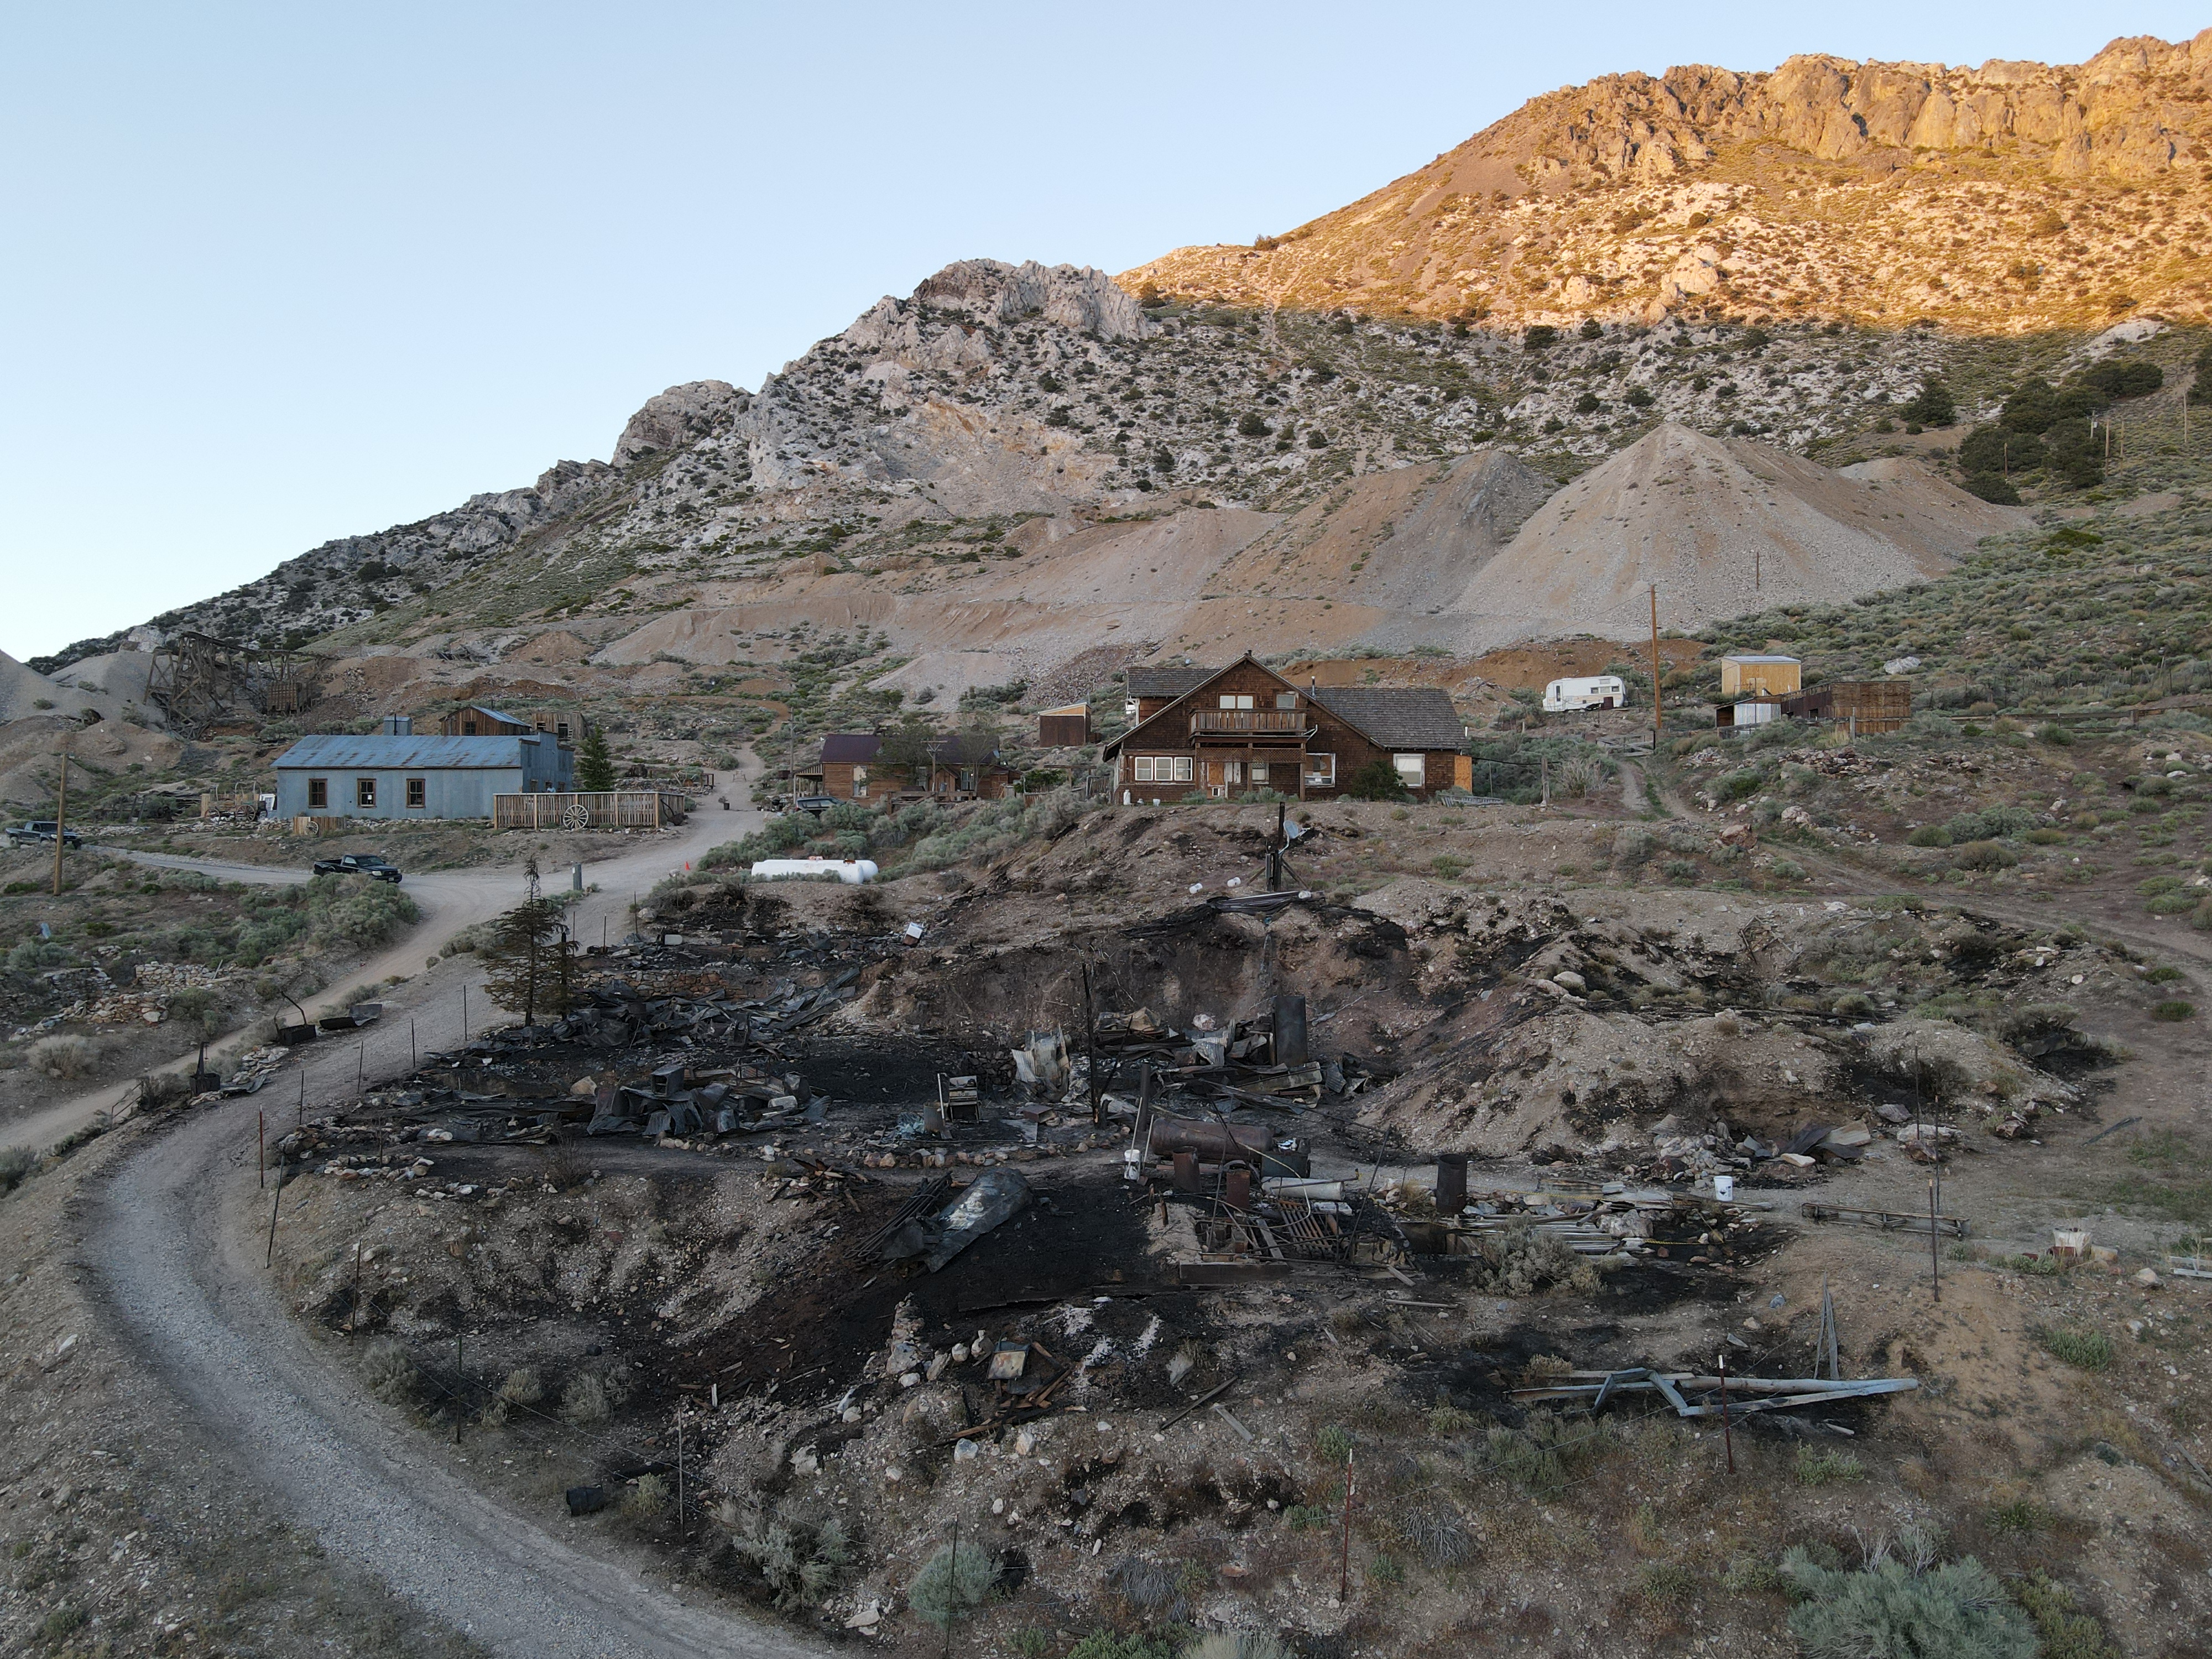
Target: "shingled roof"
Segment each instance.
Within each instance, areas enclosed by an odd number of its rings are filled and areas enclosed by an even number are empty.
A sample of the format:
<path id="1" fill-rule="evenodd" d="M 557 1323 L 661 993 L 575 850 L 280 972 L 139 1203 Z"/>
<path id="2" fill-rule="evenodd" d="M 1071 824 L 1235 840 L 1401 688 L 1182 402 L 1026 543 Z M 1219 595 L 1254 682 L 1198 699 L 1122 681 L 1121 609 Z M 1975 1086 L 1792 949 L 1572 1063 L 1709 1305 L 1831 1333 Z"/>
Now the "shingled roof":
<path id="1" fill-rule="evenodd" d="M 1126 690 L 1129 697 L 1180 697 L 1199 686 L 1218 671 L 1205 666 L 1132 666 L 1127 671 Z"/>
<path id="2" fill-rule="evenodd" d="M 1316 688 L 1310 694 L 1322 706 L 1359 728 L 1378 744 L 1400 750 L 1458 749 L 1464 740 L 1464 728 L 1448 693 L 1438 688 Z"/>

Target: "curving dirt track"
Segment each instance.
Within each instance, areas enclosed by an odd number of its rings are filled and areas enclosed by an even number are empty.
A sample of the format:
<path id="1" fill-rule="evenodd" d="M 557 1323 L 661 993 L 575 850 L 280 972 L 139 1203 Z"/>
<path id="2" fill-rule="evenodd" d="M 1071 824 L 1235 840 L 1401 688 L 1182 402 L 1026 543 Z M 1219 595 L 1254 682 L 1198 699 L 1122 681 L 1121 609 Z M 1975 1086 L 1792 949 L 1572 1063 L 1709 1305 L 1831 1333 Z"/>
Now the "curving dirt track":
<path id="1" fill-rule="evenodd" d="M 344 1372 L 325 1364 L 270 1281 L 261 1242 L 269 1213 L 238 1149 L 251 1141 L 258 1102 L 241 1098 L 151 1133 L 82 1188 L 75 1273 L 105 1333 L 242 1480 L 337 1561 L 359 1569 L 491 1652 L 530 1659 L 809 1659 L 829 1650 L 789 1631 L 717 1612 L 618 1563 L 596 1558 L 469 1487 L 417 1429 L 365 1396 Z M 757 813 L 695 815 L 689 835 L 601 867 L 618 878 L 586 906 L 618 913 L 630 893 L 711 844 L 757 826 Z M 396 949 L 416 962 L 468 912 L 507 902 L 511 871 L 477 875 Z M 350 1094 L 356 1062 L 349 1046 L 305 1058 L 305 1101 Z M 453 1041 L 450 981 L 416 1012 L 426 1043 Z M 9 1127 L 25 1138 L 58 1133 L 55 1113 Z M 437 974 L 398 988 L 407 1004 Z"/>
<path id="2" fill-rule="evenodd" d="M 615 1655 L 777 1659 L 827 1651 L 801 1638 L 692 1606 L 624 1567 L 592 1558 L 467 1488 L 447 1471 L 426 1442 L 322 1364 L 269 1285 L 256 1233 L 257 1193 L 234 1165 L 253 1107 L 244 1102 L 198 1116 L 149 1141 L 87 1194 L 82 1259 L 119 1336 L 217 1443 L 232 1448 L 258 1482 L 331 1553 L 356 1563 L 495 1653 L 538 1659 L 596 1659 Z"/>

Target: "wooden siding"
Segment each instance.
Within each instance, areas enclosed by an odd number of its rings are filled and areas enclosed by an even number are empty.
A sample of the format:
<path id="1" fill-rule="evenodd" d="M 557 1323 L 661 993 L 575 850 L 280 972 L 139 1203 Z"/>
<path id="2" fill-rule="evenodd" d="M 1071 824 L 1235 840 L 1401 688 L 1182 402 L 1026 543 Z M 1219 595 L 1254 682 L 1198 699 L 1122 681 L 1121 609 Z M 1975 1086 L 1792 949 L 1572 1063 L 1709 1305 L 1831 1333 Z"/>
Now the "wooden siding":
<path id="1" fill-rule="evenodd" d="M 1258 787 L 1300 798 L 1334 799 L 1349 779 L 1378 757 L 1389 764 L 1395 753 L 1422 754 L 1423 784 L 1413 792 L 1423 799 L 1459 784 L 1465 757 L 1455 748 L 1395 750 L 1374 744 L 1340 716 L 1259 664 L 1247 660 L 1232 665 L 1191 694 L 1150 732 L 1133 732 L 1119 757 L 1114 787 L 1137 799 L 1178 799 L 1194 792 L 1224 799 Z M 1137 779 L 1135 763 L 1139 757 L 1153 763 L 1186 759 L 1191 763 L 1189 781 Z M 1309 782 L 1314 757 L 1334 757 L 1327 785 Z M 1252 698 L 1251 709 L 1223 709 L 1219 700 L 1224 696 Z M 1268 768 L 1265 782 L 1255 786 L 1249 779 L 1255 763 Z M 1293 695 L 1295 708 L 1277 708 L 1277 699 Z M 1170 708 L 1170 700 L 1159 699 L 1153 715 Z"/>
<path id="2" fill-rule="evenodd" d="M 647 789 L 605 792 L 503 793 L 493 797 L 493 828 L 546 830 L 569 827 L 572 811 L 581 811 L 584 829 L 655 829 L 684 821 L 684 797 Z"/>

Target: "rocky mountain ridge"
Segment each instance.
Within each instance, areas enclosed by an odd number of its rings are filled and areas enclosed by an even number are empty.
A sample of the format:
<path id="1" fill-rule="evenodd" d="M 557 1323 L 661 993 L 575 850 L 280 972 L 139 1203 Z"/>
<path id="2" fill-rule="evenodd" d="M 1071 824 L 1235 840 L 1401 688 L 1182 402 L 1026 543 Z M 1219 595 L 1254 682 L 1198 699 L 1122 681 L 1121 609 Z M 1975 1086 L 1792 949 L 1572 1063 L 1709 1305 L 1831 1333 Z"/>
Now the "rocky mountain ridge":
<path id="1" fill-rule="evenodd" d="M 1830 167 L 1790 199 L 1856 201 L 1879 174 L 1896 194 L 1922 173 L 1963 191 L 1956 150 L 1912 152 L 1907 139 L 2002 132 L 1995 163 L 2015 169 L 2028 144 L 2045 174 L 2085 155 L 2093 184 L 2157 161 L 2157 133 L 2170 145 L 2155 200 L 2076 203 L 2067 233 L 2106 261 L 2139 246 L 2126 215 L 2192 213 L 2194 184 L 2180 178 L 2199 48 L 2137 44 L 2063 73 L 2002 65 L 1913 76 L 1802 58 L 1765 78 L 1706 72 L 1608 78 L 1568 121 L 1554 93 L 1415 176 L 1329 219 L 1352 248 L 1387 231 L 1394 202 L 1441 225 L 1522 216 L 1508 275 L 1559 225 L 1588 223 L 1609 191 L 1659 191 L 1671 206 L 1628 212 L 1635 234 L 1685 245 L 1648 299 L 1614 282 L 1620 302 L 1525 331 L 1508 311 L 1421 315 L 1421 294 L 1331 289 L 1319 234 L 1232 254 L 1238 305 L 1174 296 L 1085 268 L 963 260 L 875 307 L 750 392 L 710 379 L 668 388 L 629 417 L 607 462 L 560 462 L 529 488 L 484 495 L 428 520 L 326 544 L 228 593 L 155 619 L 153 629 L 483 662 L 624 658 L 637 640 L 686 659 L 732 660 L 676 620 L 744 592 L 776 595 L 767 617 L 806 582 L 833 584 L 871 614 L 1026 603 L 1020 580 L 1002 596 L 999 562 L 1120 524 L 1226 508 L 1287 524 L 1261 540 L 1368 538 L 1379 559 L 1365 584 L 1443 542 L 1344 517 L 1429 486 L 1369 489 L 1364 481 L 1407 469 L 1423 480 L 1462 456 L 1509 452 L 1548 489 L 1668 428 L 1771 443 L 1834 464 L 1890 447 L 1908 401 L 1930 379 L 1949 381 L 1961 422 L 1988 419 L 2020 378 L 2064 374 L 2112 353 L 2181 352 L 2193 331 L 2143 314 L 2106 325 L 2002 333 L 1729 310 L 1744 240 L 1712 213 L 1753 193 L 1724 178 L 1730 153 Z M 1252 553 L 1208 573 L 1241 586 L 1255 618 L 1272 605 L 1330 605 Z M 1362 613 L 1394 638 L 1467 579 L 1453 566 L 1404 573 L 1407 598 Z M 87 640 L 35 665 L 49 672 L 125 642 Z M 1827 243 L 1800 227 L 1792 257 L 1828 261 Z M 1534 165 L 1560 133 L 1581 134 L 1556 169 Z M 1304 289 L 1247 282 L 1272 270 L 1315 276 Z M 1340 612 L 1316 636 L 1340 643 L 1361 637 Z M 1492 198 L 1441 188 L 1496 176 Z M 936 634 L 985 654 L 951 619 Z M 2180 380 L 2143 404 L 2179 408 Z M 1153 620 L 1181 638 L 1188 623 L 1171 609 Z M 1589 111 L 1642 109 L 1627 128 Z M 981 664 L 934 684 L 990 678 Z"/>
<path id="2" fill-rule="evenodd" d="M 1859 318 L 1892 326 L 1929 319 L 1954 327 L 2012 331 L 2085 325 L 2142 311 L 2201 321 L 2212 306 L 2212 30 L 2179 45 L 2144 36 L 2117 40 L 2081 66 L 1992 61 L 1974 68 L 1795 57 L 1767 74 L 1687 65 L 1660 76 L 1617 75 L 1540 96 L 1435 161 L 1341 210 L 1249 246 L 1185 247 L 1124 274 L 1124 285 L 1219 303 L 1486 318 L 1495 326 L 1702 313 Z"/>

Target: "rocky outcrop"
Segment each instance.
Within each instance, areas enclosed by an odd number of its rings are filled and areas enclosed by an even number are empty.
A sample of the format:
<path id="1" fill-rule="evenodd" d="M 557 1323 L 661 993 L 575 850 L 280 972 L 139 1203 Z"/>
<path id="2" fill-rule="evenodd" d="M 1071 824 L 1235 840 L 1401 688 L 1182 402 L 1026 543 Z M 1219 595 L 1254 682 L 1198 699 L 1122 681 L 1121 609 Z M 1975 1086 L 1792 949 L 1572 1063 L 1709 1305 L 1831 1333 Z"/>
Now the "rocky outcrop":
<path id="1" fill-rule="evenodd" d="M 2054 180 L 2120 191 L 2146 179 L 2177 182 L 2199 212 L 2212 198 L 2198 167 L 2212 152 L 2212 30 L 2181 44 L 2143 37 L 2115 41 L 2086 64 L 2064 67 L 1993 60 L 1977 67 L 1856 62 L 1826 55 L 1793 57 L 1766 74 L 1691 64 L 1656 76 L 1616 75 L 1539 97 L 1426 167 L 1335 213 L 1251 247 L 1184 248 L 1124 275 L 1122 284 L 1215 301 L 1487 315 L 1527 323 L 1582 315 L 1644 316 L 1728 303 L 1788 312 L 1972 318 L 1983 325 L 2074 323 L 2140 306 L 2204 307 L 2191 263 L 2158 241 L 2134 261 L 2106 261 L 2055 240 L 2064 227 L 2044 191 Z M 1986 262 L 1950 259 L 1954 232 L 1969 232 Z M 1700 184 L 1724 155 L 1733 157 L 1726 185 Z M 1773 246 L 1735 264 L 1731 252 L 1768 234 Z M 1731 232 L 1680 245 L 1709 221 Z M 1809 177 L 1808 162 L 1849 169 L 1843 177 Z"/>
<path id="2" fill-rule="evenodd" d="M 615 446 L 612 459 L 615 469 L 624 469 L 647 456 L 683 447 L 726 426 L 750 404 L 748 394 L 724 381 L 708 380 L 673 386 L 648 400 L 627 422 Z"/>
<path id="3" fill-rule="evenodd" d="M 1064 328 L 1113 340 L 1145 337 L 1152 329 L 1134 300 L 1104 273 L 1088 267 L 1043 266 L 1031 261 L 1014 267 L 993 259 L 956 261 L 923 282 L 914 293 L 912 304 L 923 311 L 951 311 L 975 320 L 1012 324 L 1039 318 Z"/>

